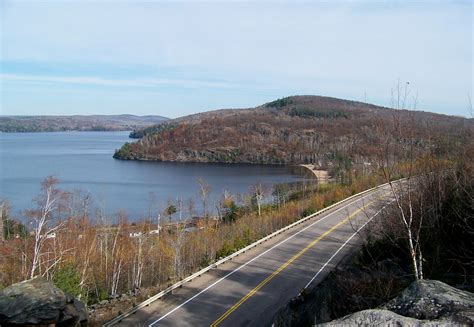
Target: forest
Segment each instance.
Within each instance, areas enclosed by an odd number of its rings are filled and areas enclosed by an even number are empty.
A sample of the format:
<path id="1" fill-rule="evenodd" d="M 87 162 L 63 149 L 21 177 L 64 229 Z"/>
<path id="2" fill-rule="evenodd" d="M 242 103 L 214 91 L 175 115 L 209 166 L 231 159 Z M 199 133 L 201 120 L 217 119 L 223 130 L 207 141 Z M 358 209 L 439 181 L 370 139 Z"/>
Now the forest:
<path id="1" fill-rule="evenodd" d="M 72 131 L 125 131 L 144 128 L 165 121 L 166 117 L 156 116 L 113 115 L 74 115 L 72 116 L 0 116 L 0 132 L 10 133 L 15 132 L 49 132 Z"/>
<path id="2" fill-rule="evenodd" d="M 416 147 L 425 150 L 429 147 L 435 147 L 434 151 L 442 151 L 443 147 L 456 142 L 466 143 L 471 136 L 474 124 L 473 119 L 443 115 L 414 110 L 405 110 L 403 101 L 394 104 L 393 109 L 385 108 L 365 103 L 318 96 L 294 96 L 277 100 L 252 109 L 224 110 L 212 111 L 168 121 L 160 125 L 133 132 L 132 136 L 142 138 L 138 141 L 126 144 L 115 152 L 114 158 L 132 160 L 243 163 L 278 164 L 303 164 L 312 163 L 323 169 L 328 169 L 335 178 L 352 167 L 361 167 L 372 163 L 379 144 L 383 143 L 383 136 L 379 131 L 390 122 L 396 121 L 416 139 Z M 407 142 L 407 136 L 399 142 Z"/>

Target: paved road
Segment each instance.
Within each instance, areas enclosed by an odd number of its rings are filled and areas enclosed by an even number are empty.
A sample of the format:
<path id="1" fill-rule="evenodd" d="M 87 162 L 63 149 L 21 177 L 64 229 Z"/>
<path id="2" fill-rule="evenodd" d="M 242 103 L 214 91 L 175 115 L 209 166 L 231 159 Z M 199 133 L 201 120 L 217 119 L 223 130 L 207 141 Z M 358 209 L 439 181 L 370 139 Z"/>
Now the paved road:
<path id="1" fill-rule="evenodd" d="M 122 321 L 118 326 L 270 326 L 276 312 L 303 289 L 309 283 L 318 284 L 337 263 L 360 244 L 360 237 L 354 232 L 377 214 L 382 206 L 390 199 L 386 187 L 358 197 L 304 223 L 288 231 L 241 255 L 194 280 L 182 288 L 175 290 L 173 294 L 167 295 Z"/>

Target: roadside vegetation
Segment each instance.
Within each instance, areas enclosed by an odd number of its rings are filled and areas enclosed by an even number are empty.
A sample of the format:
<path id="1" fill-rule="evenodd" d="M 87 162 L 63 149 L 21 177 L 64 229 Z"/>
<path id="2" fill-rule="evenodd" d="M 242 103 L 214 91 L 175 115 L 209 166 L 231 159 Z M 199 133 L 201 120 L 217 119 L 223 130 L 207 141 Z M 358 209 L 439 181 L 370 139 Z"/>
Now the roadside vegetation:
<path id="1" fill-rule="evenodd" d="M 209 203 L 210 189 L 204 181 L 200 181 L 200 195 L 203 202 L 203 211 L 198 218 L 190 219 L 195 212 L 192 204 L 187 209 L 181 201 L 172 202 L 149 218 L 130 223 L 122 212 L 117 215 L 118 223 L 113 223 L 98 210 L 93 216 L 89 214 L 92 199 L 85 193 L 72 194 L 61 191 L 57 180 L 52 177 L 45 179 L 42 185 L 42 192 L 36 199 L 37 207 L 25 212 L 25 225 L 9 217 L 7 202 L 3 202 L 3 235 L 5 240 L 2 244 L 0 280 L 3 287 L 35 276 L 42 276 L 53 281 L 60 287 L 90 304 L 118 296 L 123 293 L 138 293 L 141 288 L 151 287 L 164 288 L 205 266 L 301 218 L 355 193 L 376 185 L 380 181 L 366 176 L 346 185 L 331 184 L 325 185 L 308 184 L 295 186 L 279 185 L 272 189 L 266 189 L 262 184 L 255 185 L 247 196 L 240 199 L 224 191 L 218 204 Z M 212 205 L 216 207 L 216 215 L 210 215 Z"/>
<path id="2" fill-rule="evenodd" d="M 460 289 L 474 292 L 474 253 L 473 249 L 474 229 L 474 166 L 467 156 L 461 156 L 450 162 L 431 162 L 430 173 L 417 175 L 418 186 L 413 190 L 411 201 L 404 199 L 403 211 L 410 212 L 409 203 L 414 204 L 413 224 L 416 225 L 418 243 L 416 251 L 422 253 L 422 270 L 422 276 L 414 268 L 408 235 L 399 208 L 395 205 L 390 207 L 370 223 L 360 236 L 364 241 L 361 251 L 347 258 L 318 285 L 306 290 L 280 310 L 275 319 L 275 326 L 310 326 L 340 318 L 358 311 L 377 308 L 395 297 L 416 279 L 428 279 L 441 281 Z M 428 162 L 422 162 L 420 168 Z"/>

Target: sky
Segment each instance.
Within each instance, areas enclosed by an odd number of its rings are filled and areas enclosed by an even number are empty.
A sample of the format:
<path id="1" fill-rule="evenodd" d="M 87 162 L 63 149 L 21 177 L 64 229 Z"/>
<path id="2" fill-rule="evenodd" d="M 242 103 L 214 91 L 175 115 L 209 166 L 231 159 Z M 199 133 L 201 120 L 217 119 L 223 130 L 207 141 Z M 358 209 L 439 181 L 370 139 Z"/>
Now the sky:
<path id="1" fill-rule="evenodd" d="M 391 91 L 397 84 L 409 82 L 410 91 L 409 108 L 416 101 L 416 109 L 469 117 L 469 99 L 473 94 L 473 1 L 243 1 L 86 1 L 18 1 L 0 0 L 0 115 L 128 114 L 142 115 L 153 114 L 172 118 L 213 109 L 253 107 L 285 96 L 309 94 L 329 96 L 368 102 L 386 106 L 390 105 Z"/>

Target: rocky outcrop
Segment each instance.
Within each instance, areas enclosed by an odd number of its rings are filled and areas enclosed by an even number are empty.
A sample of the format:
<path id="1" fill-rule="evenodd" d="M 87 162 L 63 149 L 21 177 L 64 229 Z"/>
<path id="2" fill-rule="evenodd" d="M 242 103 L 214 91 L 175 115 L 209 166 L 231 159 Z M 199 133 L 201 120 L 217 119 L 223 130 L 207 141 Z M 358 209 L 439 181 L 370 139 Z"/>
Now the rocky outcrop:
<path id="1" fill-rule="evenodd" d="M 59 289 L 51 283 L 42 278 L 35 278 L 26 281 L 11 285 L 0 292 L 0 326 L 6 326 L 29 325 L 48 325 L 52 324 L 58 326 L 83 326 L 87 325 L 87 312 L 84 305 L 73 297 Z"/>
<path id="2" fill-rule="evenodd" d="M 474 293 L 460 290 L 439 281 L 431 280 L 420 280 L 413 283 L 407 288 L 397 297 L 384 305 L 384 309 L 390 310 L 404 316 L 427 320 L 448 319 L 451 321 L 463 324 L 474 325 Z"/>
<path id="3" fill-rule="evenodd" d="M 379 307 L 384 304 L 408 286 L 411 281 L 406 278 L 407 272 L 403 271 L 397 263 L 391 260 L 383 260 L 371 269 L 363 269 L 359 266 L 352 263 L 343 263 L 330 272 L 320 283 L 306 290 L 293 299 L 274 316 L 274 325 L 278 327 L 311 326 L 316 323 L 328 322 L 353 312 Z M 388 289 L 380 285 L 391 285 Z"/>
<path id="4" fill-rule="evenodd" d="M 463 325 L 470 326 L 474 325 L 474 294 L 457 289 L 439 281 L 429 280 L 423 280 L 419 281 L 415 281 L 398 296 L 386 304 L 380 309 L 376 309 L 360 311 L 330 322 L 319 325 L 321 326 L 361 325 L 420 326 L 432 326 Z"/>
<path id="5" fill-rule="evenodd" d="M 331 326 L 422 326 L 423 322 L 417 319 L 402 316 L 388 310 L 374 309 L 370 309 L 357 312 L 353 314 L 348 315 L 340 319 L 335 320 L 330 322 L 317 325 L 326 327 Z"/>

